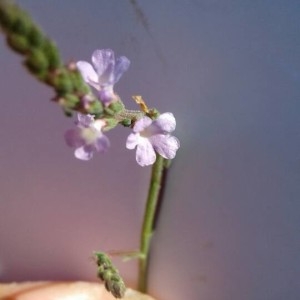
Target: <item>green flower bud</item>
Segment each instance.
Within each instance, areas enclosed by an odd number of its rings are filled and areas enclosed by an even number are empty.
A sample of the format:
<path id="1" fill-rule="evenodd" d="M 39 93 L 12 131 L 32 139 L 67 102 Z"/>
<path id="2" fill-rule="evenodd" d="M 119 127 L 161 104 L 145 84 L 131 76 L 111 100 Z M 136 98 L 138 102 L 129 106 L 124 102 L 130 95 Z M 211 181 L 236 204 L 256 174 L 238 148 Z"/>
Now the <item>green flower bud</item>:
<path id="1" fill-rule="evenodd" d="M 150 117 L 151 119 L 155 119 L 158 118 L 158 117 L 160 114 L 158 110 L 154 108 L 150 109 L 149 109 L 148 113 L 146 115 Z"/>
<path id="2" fill-rule="evenodd" d="M 105 127 L 103 128 L 103 132 L 108 131 L 114 128 L 118 125 L 119 122 L 116 119 L 112 118 L 107 118 L 103 119 L 106 123 Z"/>
<path id="3" fill-rule="evenodd" d="M 18 17 L 18 13 L 19 13 L 18 9 L 16 9 L 16 6 L 12 5 L 11 6 L 6 4 L 4 0 L 3 3 L 0 0 L 0 23 L 3 28 L 8 31 L 12 31 L 11 30 L 15 21 Z"/>
<path id="4" fill-rule="evenodd" d="M 48 66 L 48 62 L 43 52 L 37 49 L 32 49 L 31 52 L 27 58 L 25 62 L 26 65 L 29 70 L 34 74 L 42 74 L 47 72 Z"/>
<path id="5" fill-rule="evenodd" d="M 113 276 L 112 278 L 111 278 L 107 281 L 105 281 L 105 288 L 112 293 L 115 298 L 120 298 L 124 297 L 125 292 L 126 288 L 126 287 L 123 281 L 120 282 L 117 278 Z"/>
<path id="6" fill-rule="evenodd" d="M 69 72 L 70 78 L 72 82 L 74 89 L 75 92 L 79 93 L 84 95 L 89 93 L 90 89 L 85 83 L 82 78 L 81 74 L 75 69 L 76 70 L 70 70 Z"/>
<path id="7" fill-rule="evenodd" d="M 73 92 L 73 86 L 71 81 L 68 75 L 64 72 L 55 76 L 52 83 L 53 85 L 53 86 L 58 94 L 62 95 Z"/>
<path id="8" fill-rule="evenodd" d="M 33 26 L 27 36 L 28 42 L 32 47 L 37 48 L 42 48 L 45 42 L 45 38 L 43 34 L 40 29 L 35 26 Z"/>
<path id="9" fill-rule="evenodd" d="M 50 40 L 46 40 L 44 45 L 43 46 L 44 52 L 46 57 L 47 57 L 49 65 L 49 68 L 52 70 L 59 68 L 61 65 L 61 63 L 59 55 L 58 50 L 54 42 Z"/>
<path id="10" fill-rule="evenodd" d="M 128 127 L 130 127 L 132 123 L 132 120 L 130 119 L 125 119 L 120 122 L 123 126 Z"/>
<path id="11" fill-rule="evenodd" d="M 23 14 L 18 17 L 12 25 L 12 31 L 15 33 L 25 36 L 30 32 L 32 26 L 32 22 L 31 21 L 27 15 L 23 13 Z"/>
<path id="12" fill-rule="evenodd" d="M 72 94 L 68 94 L 64 96 L 64 107 L 70 108 L 73 109 L 80 103 L 80 101 L 78 97 Z"/>
<path id="13" fill-rule="evenodd" d="M 7 42 L 12 49 L 17 52 L 22 54 L 26 54 L 28 52 L 29 46 L 26 38 L 23 36 L 16 34 L 11 34 L 7 36 Z"/>
<path id="14" fill-rule="evenodd" d="M 96 115 L 100 115 L 103 111 L 103 107 L 101 102 L 97 100 L 90 102 L 87 106 L 86 110 L 89 114 Z"/>
<path id="15" fill-rule="evenodd" d="M 78 105 L 80 101 L 75 95 L 69 94 L 62 97 L 55 97 L 53 100 L 59 104 L 63 109 L 64 112 L 67 117 L 71 117 L 73 113 L 73 111 Z"/>
<path id="16" fill-rule="evenodd" d="M 112 114 L 118 113 L 124 110 L 125 108 L 123 102 L 118 100 L 119 101 L 113 101 L 113 102 L 109 104 L 108 109 L 112 112 L 114 113 Z"/>

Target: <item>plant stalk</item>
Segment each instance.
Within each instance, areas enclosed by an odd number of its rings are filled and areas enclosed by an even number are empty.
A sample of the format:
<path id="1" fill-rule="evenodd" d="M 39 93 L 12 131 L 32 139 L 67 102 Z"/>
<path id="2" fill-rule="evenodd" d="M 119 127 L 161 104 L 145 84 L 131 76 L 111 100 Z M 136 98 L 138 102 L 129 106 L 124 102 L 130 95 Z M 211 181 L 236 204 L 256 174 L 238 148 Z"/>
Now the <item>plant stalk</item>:
<path id="1" fill-rule="evenodd" d="M 153 164 L 151 176 L 150 183 L 144 216 L 140 239 L 140 253 L 139 264 L 138 285 L 138 289 L 142 292 L 146 292 L 147 290 L 149 255 L 150 251 L 151 239 L 152 237 L 156 210 L 158 202 L 159 194 L 161 186 L 163 170 L 164 166 L 164 158 L 157 154 L 157 158 L 155 163 Z"/>

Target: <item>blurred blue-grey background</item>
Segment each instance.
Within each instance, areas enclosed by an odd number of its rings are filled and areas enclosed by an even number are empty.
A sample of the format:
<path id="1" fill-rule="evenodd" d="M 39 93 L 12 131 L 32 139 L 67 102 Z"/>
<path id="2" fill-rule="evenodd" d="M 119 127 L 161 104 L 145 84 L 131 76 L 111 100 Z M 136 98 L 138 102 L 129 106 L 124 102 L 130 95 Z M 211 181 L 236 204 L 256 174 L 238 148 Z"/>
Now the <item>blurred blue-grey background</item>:
<path id="1" fill-rule="evenodd" d="M 177 119 L 176 136 L 181 140 L 181 146 L 171 171 L 157 231 L 154 237 L 149 283 L 150 293 L 159 299 L 222 300 L 298 300 L 300 293 L 300 80 L 300 6 L 298 0 L 266 0 L 260 1 L 238 0 L 151 0 L 98 0 L 58 1 L 19 0 L 18 2 L 57 43 L 65 60 L 90 60 L 91 53 L 98 48 L 111 48 L 119 55 L 126 55 L 133 63 L 115 88 L 129 108 L 136 108 L 131 95 L 141 94 L 151 106 L 157 107 L 161 112 L 172 111 Z M 121 127 L 109 133 L 112 145 L 107 155 L 97 155 L 89 163 L 77 161 L 63 139 L 64 131 L 73 126 L 72 119 L 65 118 L 59 107 L 49 101 L 54 92 L 28 75 L 21 64 L 21 58 L 6 47 L 4 37 L 0 36 L 1 145 L 0 150 L 0 281 L 20 280 L 61 279 L 95 280 L 95 266 L 89 257 L 93 250 L 136 250 L 150 172 L 150 168 L 141 168 L 135 162 L 135 153 L 124 148 L 129 131 Z M 124 263 L 116 259 L 117 265 L 131 286 L 136 286 L 136 261 Z"/>

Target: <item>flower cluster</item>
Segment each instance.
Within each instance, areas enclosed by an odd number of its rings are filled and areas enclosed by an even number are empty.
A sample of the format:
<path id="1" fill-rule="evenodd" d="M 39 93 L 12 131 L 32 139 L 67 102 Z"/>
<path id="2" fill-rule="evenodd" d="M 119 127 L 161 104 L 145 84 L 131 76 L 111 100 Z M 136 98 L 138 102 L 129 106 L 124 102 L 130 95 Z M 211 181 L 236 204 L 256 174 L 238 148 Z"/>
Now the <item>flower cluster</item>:
<path id="1" fill-rule="evenodd" d="M 155 118 L 149 116 L 148 112 L 144 111 L 144 115 L 137 120 L 134 119 L 131 125 L 133 132 L 128 136 L 126 144 L 127 149 L 136 149 L 136 160 L 139 165 L 144 166 L 152 165 L 155 162 L 157 153 L 166 159 L 173 159 L 180 145 L 179 140 L 170 134 L 175 130 L 176 125 L 176 121 L 172 113 L 164 113 Z M 114 85 L 129 67 L 130 61 L 124 56 L 115 59 L 113 50 L 108 49 L 96 50 L 92 55 L 92 65 L 84 61 L 80 61 L 76 64 L 85 82 L 96 90 L 98 98 L 107 109 L 113 103 L 121 100 L 118 95 L 114 92 Z M 107 126 L 106 116 L 95 119 L 94 115 L 83 115 L 78 113 L 76 123 L 76 128 L 68 130 L 65 134 L 65 140 L 70 147 L 75 147 L 75 157 L 82 160 L 88 160 L 92 158 L 94 152 L 106 152 L 110 145 L 108 138 L 103 133 Z M 123 118 L 119 114 L 115 117 L 119 122 Z M 88 99 L 88 95 L 84 99 Z"/>

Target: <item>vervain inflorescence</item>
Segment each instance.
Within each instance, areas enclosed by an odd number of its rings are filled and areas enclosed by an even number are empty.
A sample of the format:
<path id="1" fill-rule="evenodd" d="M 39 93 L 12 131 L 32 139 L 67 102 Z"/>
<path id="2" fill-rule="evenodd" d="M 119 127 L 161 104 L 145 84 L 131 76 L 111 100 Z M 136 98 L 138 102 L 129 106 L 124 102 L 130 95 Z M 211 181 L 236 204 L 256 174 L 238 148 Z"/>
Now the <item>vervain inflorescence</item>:
<path id="1" fill-rule="evenodd" d="M 124 296 L 126 288 L 124 283 L 118 272 L 118 271 L 113 265 L 111 261 L 107 255 L 105 253 L 101 252 L 95 252 L 94 254 L 98 268 L 97 273 L 98 277 L 104 282 L 105 286 L 106 289 L 113 294 L 115 298 L 121 298 Z"/>
<path id="2" fill-rule="evenodd" d="M 67 144 L 75 148 L 75 155 L 78 159 L 85 160 L 91 159 L 94 152 L 106 152 L 110 144 L 108 138 L 102 133 L 112 129 L 119 124 L 133 128 L 133 133 L 128 136 L 126 147 L 132 149 L 136 148 L 136 159 L 139 165 L 144 166 L 153 164 L 156 159 L 156 152 L 166 159 L 173 159 L 180 144 L 178 140 L 169 133 L 175 129 L 176 123 L 174 116 L 170 113 L 160 115 L 156 109 L 148 109 L 141 97 L 136 97 L 136 101 L 141 107 L 140 111 L 127 110 L 120 97 L 115 93 L 113 88 L 130 65 L 129 59 L 124 56 L 116 58 L 112 49 L 103 49 L 95 50 L 92 55 L 92 65 L 85 61 L 63 65 L 55 43 L 45 36 L 41 30 L 35 25 L 27 14 L 17 6 L 13 4 L 7 5 L 7 1 L 0 1 L 0 25 L 6 34 L 8 45 L 15 51 L 24 56 L 24 65 L 33 75 L 46 84 L 54 88 L 56 95 L 53 100 L 59 104 L 67 115 L 71 116 L 73 111 L 77 112 L 76 128 L 67 131 L 65 137 Z"/>
<path id="3" fill-rule="evenodd" d="M 148 259 L 149 255 L 151 238 L 154 228 L 154 221 L 164 173 L 168 165 L 167 161 L 173 159 L 180 146 L 179 140 L 170 134 L 175 130 L 176 122 L 174 115 L 169 112 L 160 114 L 156 108 L 149 108 L 141 96 L 132 96 L 141 110 L 128 110 L 118 94 L 114 93 L 114 86 L 131 64 L 127 57 L 123 56 L 116 58 L 112 49 L 98 49 L 93 52 L 91 60 L 92 64 L 85 61 L 72 62 L 64 65 L 60 58 L 59 52 L 54 42 L 47 37 L 31 19 L 29 15 L 12 2 L 8 0 L 0 0 L 0 28 L 6 36 L 7 42 L 10 48 L 24 57 L 23 63 L 30 73 L 40 81 L 53 88 L 55 95 L 52 100 L 61 106 L 66 116 L 71 116 L 76 113 L 75 127 L 66 131 L 65 140 L 68 146 L 75 148 L 74 154 L 76 158 L 86 161 L 91 159 L 95 152 L 105 153 L 111 145 L 106 133 L 120 124 L 132 130 L 127 139 L 126 144 L 126 149 L 136 149 L 136 161 L 141 166 L 153 165 L 152 170 L 145 213 L 141 233 L 140 246 L 137 257 L 139 261 L 139 290 L 145 292 L 147 288 Z M 98 268 L 98 277 L 103 280 L 106 288 L 117 298 L 123 297 L 126 288 L 124 282 L 106 254 L 98 251 L 95 255 Z"/>

